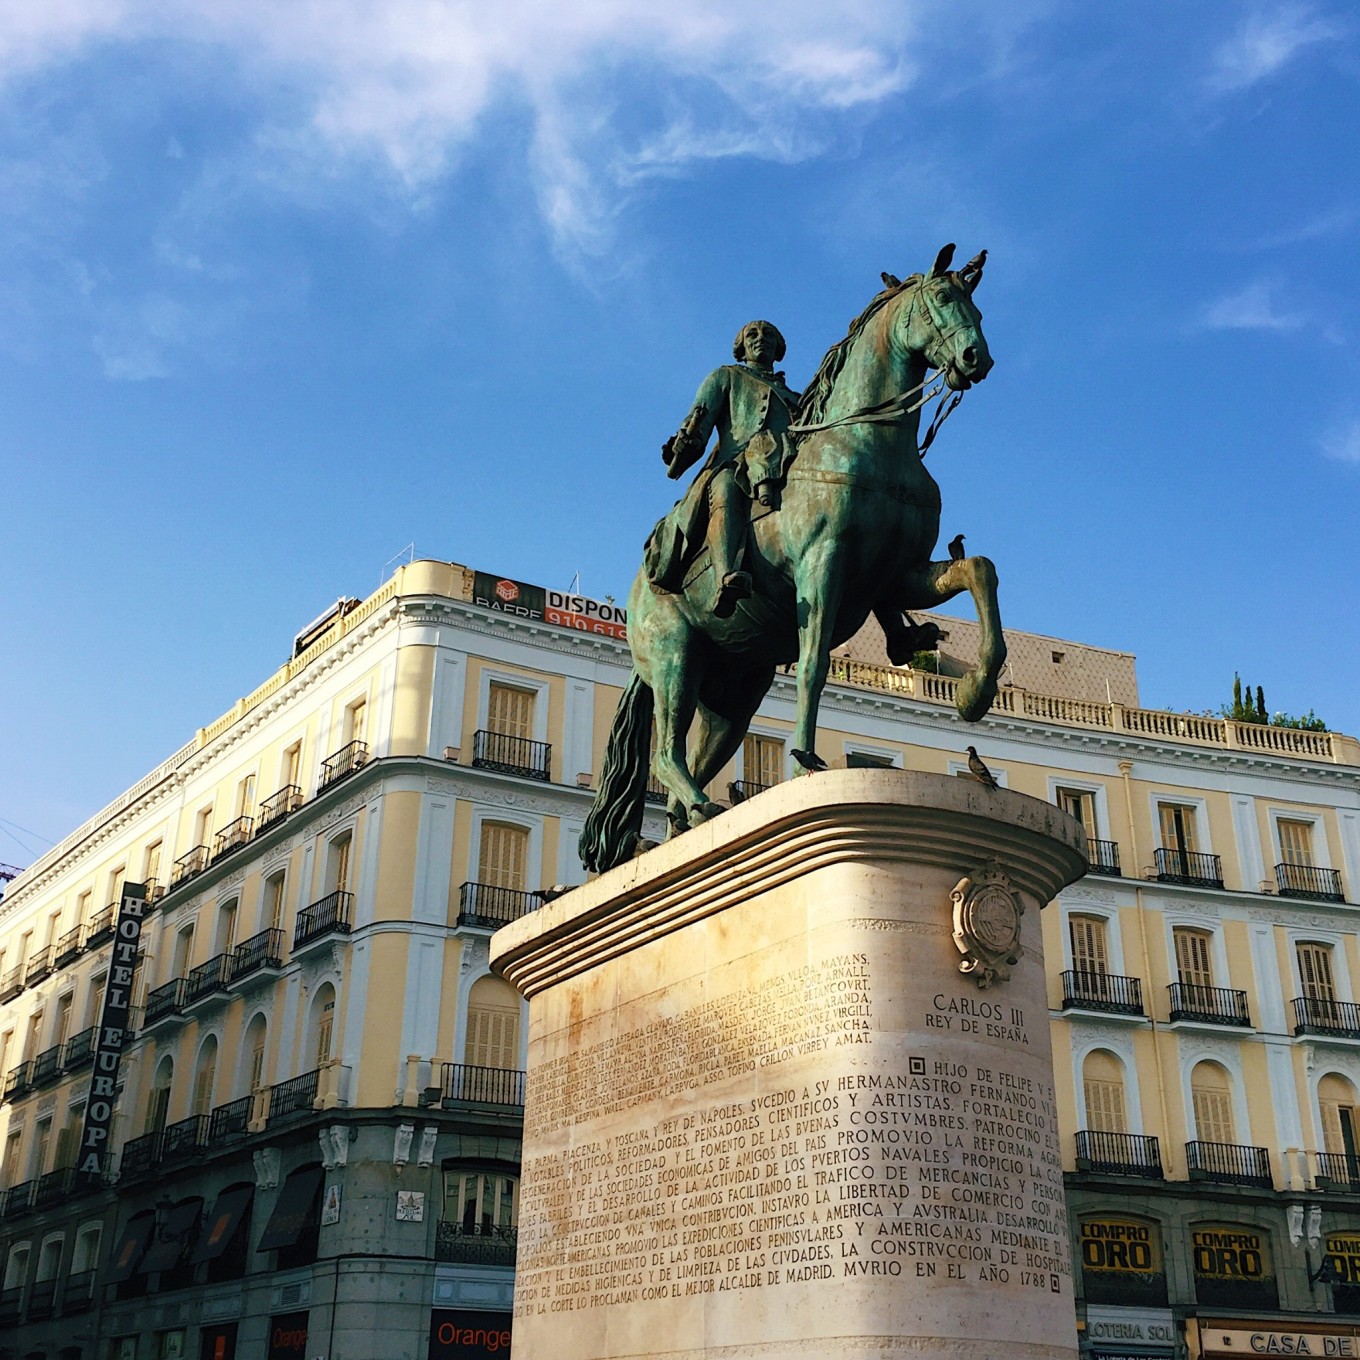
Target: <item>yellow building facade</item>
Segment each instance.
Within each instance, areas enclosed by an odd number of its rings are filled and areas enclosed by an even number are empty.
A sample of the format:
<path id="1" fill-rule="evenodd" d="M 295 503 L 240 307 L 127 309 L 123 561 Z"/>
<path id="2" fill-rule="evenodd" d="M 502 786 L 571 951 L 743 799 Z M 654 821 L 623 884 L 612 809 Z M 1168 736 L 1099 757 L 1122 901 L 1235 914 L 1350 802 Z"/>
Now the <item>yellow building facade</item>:
<path id="1" fill-rule="evenodd" d="M 181 1356 L 447 1357 L 489 1354 L 510 1323 L 524 1077 L 522 1006 L 486 963 L 491 931 L 537 906 L 541 890 L 582 880 L 575 849 L 629 661 L 620 610 L 448 563 L 415 562 L 366 600 L 342 602 L 280 671 L 13 881 L 0 904 L 0 1330 L 14 1354 L 128 1360 Z M 881 664 L 867 635 L 834 660 L 817 749 L 833 765 L 871 763 L 965 776 L 969 741 L 1006 786 L 1062 805 L 1087 826 L 1092 873 L 1043 912 L 1083 1353 L 1096 1357 L 1252 1354 L 1251 1346 L 1295 1345 L 1279 1353 L 1360 1354 L 1360 913 L 1360 742 L 1347 738 L 1139 709 L 1132 657 L 1023 634 L 1024 679 L 1049 690 L 1007 686 L 986 722 L 966 729 L 952 709 L 953 678 Z M 74 1175 L 122 884 L 146 883 L 150 900 L 134 982 L 135 1023 L 118 1071 L 108 1183 L 85 1186 Z M 714 782 L 721 802 L 792 776 L 793 678 L 780 675 L 735 763 Z M 664 806 L 649 802 L 646 834 L 665 834 Z"/>

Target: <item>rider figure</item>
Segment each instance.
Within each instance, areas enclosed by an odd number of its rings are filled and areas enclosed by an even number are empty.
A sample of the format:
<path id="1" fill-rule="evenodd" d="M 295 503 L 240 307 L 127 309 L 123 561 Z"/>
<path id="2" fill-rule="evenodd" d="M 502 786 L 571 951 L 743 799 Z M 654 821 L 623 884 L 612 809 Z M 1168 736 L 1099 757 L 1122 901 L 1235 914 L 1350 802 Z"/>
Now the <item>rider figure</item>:
<path id="1" fill-rule="evenodd" d="M 738 600 L 752 595 L 752 577 L 741 565 L 751 500 L 769 506 L 774 503 L 787 452 L 787 431 L 800 396 L 785 384 L 784 374 L 772 367 L 785 356 L 785 340 L 774 324 L 759 319 L 744 326 L 735 339 L 733 353 L 737 363 L 717 368 L 701 384 L 693 407 L 678 431 L 662 448 L 670 479 L 678 478 L 701 457 L 715 427 L 719 438 L 698 481 L 706 480 L 707 540 L 715 575 L 721 584 L 713 612 L 721 618 L 731 614 Z"/>

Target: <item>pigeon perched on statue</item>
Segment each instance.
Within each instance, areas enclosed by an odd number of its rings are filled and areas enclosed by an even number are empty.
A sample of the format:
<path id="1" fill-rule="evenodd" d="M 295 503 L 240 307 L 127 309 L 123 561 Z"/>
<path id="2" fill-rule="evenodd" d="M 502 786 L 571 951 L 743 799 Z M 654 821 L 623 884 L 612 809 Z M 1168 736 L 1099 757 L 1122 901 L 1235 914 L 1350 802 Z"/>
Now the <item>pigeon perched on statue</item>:
<path id="1" fill-rule="evenodd" d="M 999 787 L 998 781 L 980 757 L 974 747 L 970 745 L 967 749 L 968 753 L 968 768 L 972 776 L 989 788 L 994 790 Z"/>
<path id="2" fill-rule="evenodd" d="M 955 536 L 949 543 L 948 548 L 951 560 L 956 561 L 964 560 L 965 554 L 963 545 L 965 536 L 961 533 Z"/>

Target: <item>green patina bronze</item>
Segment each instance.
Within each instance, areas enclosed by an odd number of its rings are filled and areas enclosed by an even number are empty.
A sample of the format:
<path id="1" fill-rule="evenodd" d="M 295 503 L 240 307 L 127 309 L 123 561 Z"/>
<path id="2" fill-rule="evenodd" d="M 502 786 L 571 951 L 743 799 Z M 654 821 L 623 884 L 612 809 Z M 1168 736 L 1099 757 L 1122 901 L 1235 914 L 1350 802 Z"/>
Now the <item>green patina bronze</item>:
<path id="1" fill-rule="evenodd" d="M 632 857 L 639 845 L 653 723 L 656 729 L 655 774 L 668 792 L 672 835 L 723 811 L 703 791 L 737 750 L 778 666 L 798 662 L 794 753 L 805 771 L 823 767 L 814 749 L 818 710 L 832 649 L 856 633 L 872 611 L 886 632 L 890 657 L 899 663 L 933 644 L 932 629 L 903 620 L 904 611 L 930 608 L 968 589 L 975 599 L 982 635 L 978 665 L 960 681 L 956 706 L 964 719 L 977 722 L 991 708 L 1005 656 L 994 566 L 983 556 L 931 561 L 939 532 L 940 491 L 921 460 L 920 413 L 932 371 L 956 395 L 984 378 L 992 364 L 973 297 L 986 254 L 951 272 L 953 246 L 946 246 L 927 275 L 892 278 L 827 355 L 801 399 L 770 366 L 783 356 L 783 339 L 769 322 L 752 322 L 738 335 L 733 355 L 744 362 L 717 369 L 700 388 L 694 407 L 662 454 L 673 477 L 694 465 L 714 430 L 718 442 L 688 493 L 654 529 L 627 604 L 634 669 L 614 718 L 601 783 L 579 844 L 585 867 L 599 872 Z M 685 749 L 695 714 L 700 725 L 692 753 Z"/>

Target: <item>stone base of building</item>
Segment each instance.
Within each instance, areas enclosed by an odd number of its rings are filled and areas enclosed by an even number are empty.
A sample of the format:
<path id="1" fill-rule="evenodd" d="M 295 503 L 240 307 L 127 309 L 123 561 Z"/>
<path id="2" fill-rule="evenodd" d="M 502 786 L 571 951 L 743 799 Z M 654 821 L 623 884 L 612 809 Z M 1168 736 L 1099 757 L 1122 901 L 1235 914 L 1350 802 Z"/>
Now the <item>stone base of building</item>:
<path id="1" fill-rule="evenodd" d="M 902 771 L 848 769 L 791 781 L 576 890 L 494 936 L 491 961 L 530 1001 L 529 1057 L 513 1355 L 574 1360 L 949 1356 L 964 1360 L 1070 1360 L 1077 1352 L 1040 929 L 1039 908 L 1085 870 L 1080 827 L 1050 804 L 970 780 Z"/>

